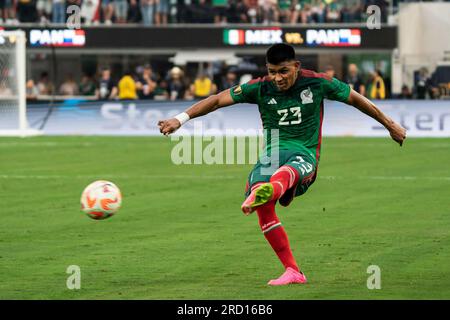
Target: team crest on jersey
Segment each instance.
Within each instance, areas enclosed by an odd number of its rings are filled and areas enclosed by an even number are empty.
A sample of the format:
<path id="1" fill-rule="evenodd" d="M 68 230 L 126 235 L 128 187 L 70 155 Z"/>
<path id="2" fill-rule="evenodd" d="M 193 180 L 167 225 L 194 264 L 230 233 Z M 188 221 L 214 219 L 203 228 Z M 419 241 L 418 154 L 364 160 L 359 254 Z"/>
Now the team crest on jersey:
<path id="1" fill-rule="evenodd" d="M 233 93 L 238 95 L 239 94 L 243 93 L 242 92 L 242 89 L 240 85 L 238 86 L 235 88 L 234 87 Z"/>
<path id="2" fill-rule="evenodd" d="M 313 94 L 310 88 L 308 87 L 309 88 L 304 90 L 300 93 L 300 97 L 302 101 L 302 104 L 306 104 L 313 103 Z"/>

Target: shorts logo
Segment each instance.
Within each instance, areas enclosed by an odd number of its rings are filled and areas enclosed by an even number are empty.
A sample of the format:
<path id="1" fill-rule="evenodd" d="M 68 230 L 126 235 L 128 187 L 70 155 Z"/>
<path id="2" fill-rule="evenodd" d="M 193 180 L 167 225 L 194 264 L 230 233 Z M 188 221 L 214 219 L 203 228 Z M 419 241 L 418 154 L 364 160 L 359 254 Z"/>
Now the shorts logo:
<path id="1" fill-rule="evenodd" d="M 303 90 L 300 95 L 301 101 L 302 99 L 302 104 L 306 104 L 313 103 L 313 94 L 309 87 L 308 88 L 308 89 Z"/>
<path id="2" fill-rule="evenodd" d="M 233 91 L 234 94 L 238 94 L 237 95 L 242 93 L 242 89 L 240 85 L 236 87 Z"/>

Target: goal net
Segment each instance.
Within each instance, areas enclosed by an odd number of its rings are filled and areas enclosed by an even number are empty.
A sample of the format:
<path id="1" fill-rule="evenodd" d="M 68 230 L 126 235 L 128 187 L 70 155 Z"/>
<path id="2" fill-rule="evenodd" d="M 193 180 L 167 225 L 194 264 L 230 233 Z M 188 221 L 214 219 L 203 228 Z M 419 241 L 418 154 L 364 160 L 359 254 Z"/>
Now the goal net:
<path id="1" fill-rule="evenodd" d="M 24 31 L 4 31 L 0 30 L 0 136 L 28 136 L 41 134 L 38 130 L 34 130 L 29 128 L 26 115 L 26 58 L 25 52 L 26 48 L 26 36 Z"/>

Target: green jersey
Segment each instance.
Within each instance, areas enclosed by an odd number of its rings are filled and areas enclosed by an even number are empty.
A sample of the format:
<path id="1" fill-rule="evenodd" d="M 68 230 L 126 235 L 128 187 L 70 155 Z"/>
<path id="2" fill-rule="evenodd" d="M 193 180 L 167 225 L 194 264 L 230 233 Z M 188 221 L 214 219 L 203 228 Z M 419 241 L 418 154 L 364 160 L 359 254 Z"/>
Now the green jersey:
<path id="1" fill-rule="evenodd" d="M 258 105 L 264 130 L 267 138 L 265 142 L 267 154 L 270 154 L 273 144 L 277 141 L 279 150 L 298 151 L 310 156 L 311 160 L 318 164 L 320 155 L 321 133 L 323 114 L 323 98 L 342 102 L 346 102 L 350 93 L 349 85 L 340 81 L 335 78 L 331 78 L 324 74 L 302 69 L 294 85 L 286 91 L 280 91 L 275 84 L 266 77 L 252 80 L 244 84 L 231 88 L 230 92 L 233 99 L 236 103 L 253 103 Z M 277 140 L 275 134 L 278 134 Z"/>

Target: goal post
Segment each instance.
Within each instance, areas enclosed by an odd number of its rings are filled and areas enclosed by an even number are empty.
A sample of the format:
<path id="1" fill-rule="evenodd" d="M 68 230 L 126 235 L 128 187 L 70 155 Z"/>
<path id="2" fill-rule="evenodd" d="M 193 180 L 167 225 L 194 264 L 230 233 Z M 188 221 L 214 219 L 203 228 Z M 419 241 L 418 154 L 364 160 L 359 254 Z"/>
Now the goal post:
<path id="1" fill-rule="evenodd" d="M 27 117 L 26 92 L 26 35 L 24 31 L 6 31 L 0 30 L 0 136 L 18 136 L 22 137 L 40 135 L 41 131 L 29 128 Z"/>

